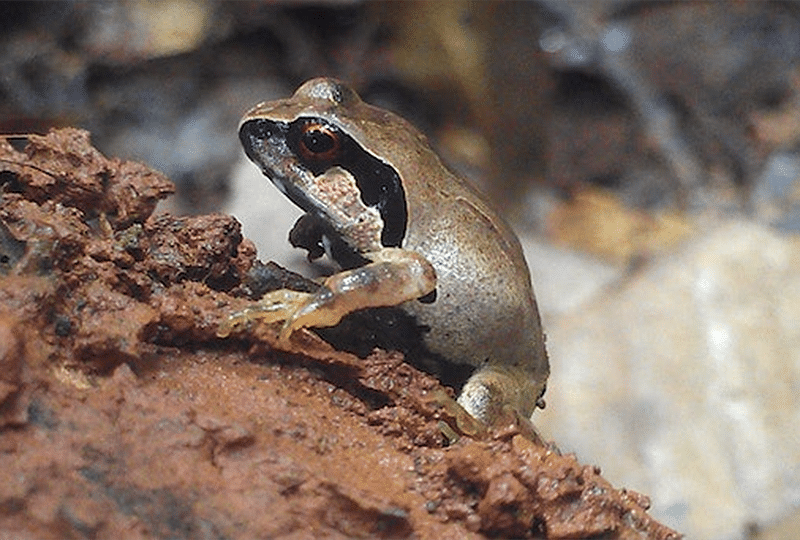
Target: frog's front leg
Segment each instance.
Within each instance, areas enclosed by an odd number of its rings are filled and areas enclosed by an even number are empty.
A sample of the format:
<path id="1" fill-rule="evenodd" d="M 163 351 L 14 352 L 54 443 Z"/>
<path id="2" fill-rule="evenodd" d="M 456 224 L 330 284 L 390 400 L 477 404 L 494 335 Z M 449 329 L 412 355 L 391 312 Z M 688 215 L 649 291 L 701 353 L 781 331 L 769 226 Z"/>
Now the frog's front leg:
<path id="1" fill-rule="evenodd" d="M 434 290 L 436 285 L 436 274 L 431 264 L 418 253 L 397 248 L 387 248 L 364 255 L 372 262 L 360 267 L 338 273 L 328 277 L 316 293 L 305 293 L 284 290 L 268 293 L 258 305 L 231 315 L 217 334 L 223 337 L 235 327 L 255 319 L 260 319 L 268 322 L 286 320 L 279 336 L 279 341 L 286 341 L 295 330 L 306 327 L 325 327 L 337 325 L 345 315 L 357 310 L 373 307 L 394 306 L 426 295 Z"/>
<path id="2" fill-rule="evenodd" d="M 322 287 L 297 309 L 287 319 L 280 335 L 281 339 L 287 339 L 293 331 L 305 327 L 321 327 L 334 326 L 339 323 L 344 316 L 356 310 L 373 307 L 394 306 L 426 295 L 434 290 L 436 285 L 436 274 L 431 264 L 418 253 L 397 248 L 387 248 L 367 255 L 372 262 L 354 269 L 337 273 L 326 279 Z"/>

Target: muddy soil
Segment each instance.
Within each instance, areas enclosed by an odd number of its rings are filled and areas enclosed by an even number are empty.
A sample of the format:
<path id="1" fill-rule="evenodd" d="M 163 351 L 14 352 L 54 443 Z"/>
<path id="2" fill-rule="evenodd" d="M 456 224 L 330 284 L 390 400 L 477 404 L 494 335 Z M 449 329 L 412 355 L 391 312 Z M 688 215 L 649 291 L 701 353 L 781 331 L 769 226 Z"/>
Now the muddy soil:
<path id="1" fill-rule="evenodd" d="M 512 421 L 487 433 L 464 429 L 452 404 L 453 390 L 406 362 L 400 353 L 376 349 L 363 357 L 336 349 L 312 331 L 297 332 L 289 344 L 276 343 L 277 327 L 259 323 L 239 328 L 224 340 L 217 335 L 226 318 L 270 288 L 310 286 L 301 279 L 272 264 L 262 264 L 232 216 L 181 217 L 152 214 L 158 201 L 174 191 L 169 179 L 141 164 L 106 158 L 91 146 L 87 132 L 67 128 L 43 136 L 7 137 L 0 142 L 0 536 L 6 538 L 392 538 L 453 539 L 496 537 L 567 539 L 673 539 L 679 535 L 649 518 L 647 497 L 609 485 L 598 470 L 533 439 L 523 427 Z"/>

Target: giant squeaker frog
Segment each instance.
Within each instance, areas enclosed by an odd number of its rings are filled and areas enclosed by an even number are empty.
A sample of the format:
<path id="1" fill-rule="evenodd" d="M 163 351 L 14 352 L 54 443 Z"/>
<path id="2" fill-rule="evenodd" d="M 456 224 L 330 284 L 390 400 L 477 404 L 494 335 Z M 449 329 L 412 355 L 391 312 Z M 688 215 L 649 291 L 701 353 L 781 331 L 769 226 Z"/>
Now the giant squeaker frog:
<path id="1" fill-rule="evenodd" d="M 327 278 L 316 294 L 285 290 L 269 292 L 256 308 L 232 315 L 231 326 L 250 320 L 285 321 L 279 339 L 287 341 L 298 328 L 336 326 L 345 315 L 368 307 L 398 306 L 425 328 L 424 345 L 442 358 L 475 367 L 456 400 L 473 417 L 489 426 L 507 410 L 528 419 L 542 402 L 549 370 L 542 327 L 527 265 L 516 235 L 480 193 L 445 167 L 419 131 L 397 115 L 363 102 L 353 90 L 339 81 L 322 78 L 307 81 L 290 98 L 257 104 L 242 119 L 238 133 L 246 153 L 279 190 L 306 213 L 295 228 L 302 224 L 300 243 L 313 259 L 325 253 L 343 269 Z"/>

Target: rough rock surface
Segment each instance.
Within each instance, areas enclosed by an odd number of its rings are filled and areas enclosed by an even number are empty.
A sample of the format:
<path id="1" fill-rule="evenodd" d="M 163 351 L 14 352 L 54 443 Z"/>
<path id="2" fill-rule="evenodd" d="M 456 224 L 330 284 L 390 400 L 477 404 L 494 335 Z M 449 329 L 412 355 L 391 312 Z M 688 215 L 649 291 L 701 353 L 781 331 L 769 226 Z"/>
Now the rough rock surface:
<path id="1" fill-rule="evenodd" d="M 514 422 L 478 438 L 464 436 L 449 445 L 440 422 L 456 425 L 448 388 L 404 362 L 400 354 L 375 351 L 364 359 L 336 350 L 311 332 L 299 332 L 288 347 L 276 347 L 276 328 L 264 325 L 244 329 L 225 341 L 216 335 L 227 315 L 250 304 L 266 275 L 279 284 L 292 282 L 293 276 L 257 262 L 252 244 L 242 240 L 236 221 L 221 214 L 197 217 L 151 216 L 156 202 L 173 190 L 165 177 L 142 166 L 104 157 L 91 147 L 86 132 L 65 130 L 0 143 L 0 267 L 0 536 L 18 538 L 480 538 L 484 537 L 666 539 L 679 535 L 649 518 L 647 497 L 613 487 L 593 468 L 529 439 Z"/>

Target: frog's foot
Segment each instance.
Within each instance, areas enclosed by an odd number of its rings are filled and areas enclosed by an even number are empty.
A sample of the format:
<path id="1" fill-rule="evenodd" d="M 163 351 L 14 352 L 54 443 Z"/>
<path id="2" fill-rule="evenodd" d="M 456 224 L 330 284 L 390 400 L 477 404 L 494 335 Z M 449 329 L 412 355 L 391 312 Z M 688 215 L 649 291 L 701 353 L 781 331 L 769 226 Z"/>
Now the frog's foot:
<path id="1" fill-rule="evenodd" d="M 242 328 L 254 321 L 269 323 L 280 321 L 288 321 L 304 305 L 309 302 L 313 294 L 285 289 L 268 292 L 258 303 L 239 311 L 230 314 L 220 325 L 217 331 L 217 337 L 226 338 L 233 332 Z"/>
<path id="2" fill-rule="evenodd" d="M 282 289 L 268 293 L 254 305 L 230 314 L 222 323 L 217 332 L 217 337 L 226 338 L 234 331 L 242 328 L 254 321 L 259 321 L 267 324 L 285 320 L 278 337 L 279 342 L 286 343 L 293 332 L 304 327 L 334 326 L 349 312 L 343 296 L 338 295 L 327 286 L 323 286 L 315 293 L 309 293 Z"/>
<path id="3" fill-rule="evenodd" d="M 441 411 L 439 425 L 439 429 L 449 442 L 451 444 L 455 443 L 462 435 L 476 439 L 484 439 L 487 433 L 487 426 L 480 421 L 476 419 L 451 397 L 445 391 L 442 390 L 432 393 L 427 402 Z"/>

